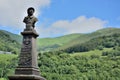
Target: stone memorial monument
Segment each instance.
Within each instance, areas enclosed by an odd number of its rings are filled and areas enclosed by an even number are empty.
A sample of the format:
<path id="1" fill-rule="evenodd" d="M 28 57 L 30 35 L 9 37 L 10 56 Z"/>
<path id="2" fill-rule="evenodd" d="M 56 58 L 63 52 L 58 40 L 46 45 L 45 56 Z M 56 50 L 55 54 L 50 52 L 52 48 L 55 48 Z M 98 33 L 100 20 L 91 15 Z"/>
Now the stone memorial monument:
<path id="1" fill-rule="evenodd" d="M 15 70 L 15 75 L 7 77 L 10 79 L 8 80 L 45 80 L 44 78 L 40 76 L 40 74 L 37 61 L 37 55 L 36 42 L 36 38 L 39 36 L 34 28 L 35 28 L 35 24 L 37 20 L 37 18 L 33 16 L 34 11 L 35 12 L 34 8 L 30 7 L 30 9 L 29 7 L 27 11 L 28 15 L 28 16 L 24 18 L 23 22 L 26 24 L 26 27 L 22 33 L 21 31 L 21 33 L 23 37 L 23 41 L 21 51 L 19 58 L 18 66 Z"/>

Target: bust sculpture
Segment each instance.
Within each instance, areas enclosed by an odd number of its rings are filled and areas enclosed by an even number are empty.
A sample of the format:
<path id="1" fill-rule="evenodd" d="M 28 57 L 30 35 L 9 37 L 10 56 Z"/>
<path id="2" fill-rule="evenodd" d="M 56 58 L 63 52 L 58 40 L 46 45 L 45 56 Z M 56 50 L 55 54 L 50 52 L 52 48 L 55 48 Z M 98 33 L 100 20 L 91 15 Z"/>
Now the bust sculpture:
<path id="1" fill-rule="evenodd" d="M 28 15 L 28 16 L 25 17 L 23 21 L 26 25 L 26 27 L 22 33 L 21 31 L 22 37 L 23 35 L 23 40 L 21 48 L 21 51 L 19 57 L 18 65 L 15 70 L 15 75 L 11 76 L 9 76 L 9 80 L 44 80 L 46 79 L 42 77 L 41 78 L 40 73 L 37 60 L 37 51 L 36 44 L 36 40 L 39 35 L 37 33 L 34 28 L 35 28 L 35 23 L 37 20 L 37 18 L 33 16 L 34 11 L 35 12 L 34 8 L 30 7 L 30 9 L 29 7 L 27 11 Z"/>
<path id="2" fill-rule="evenodd" d="M 33 15 L 35 11 L 36 10 L 32 7 L 31 7 L 27 9 L 27 14 L 29 15 L 25 17 L 23 21 L 26 25 L 26 29 L 24 30 L 33 30 L 35 27 L 35 23 L 39 20 Z"/>

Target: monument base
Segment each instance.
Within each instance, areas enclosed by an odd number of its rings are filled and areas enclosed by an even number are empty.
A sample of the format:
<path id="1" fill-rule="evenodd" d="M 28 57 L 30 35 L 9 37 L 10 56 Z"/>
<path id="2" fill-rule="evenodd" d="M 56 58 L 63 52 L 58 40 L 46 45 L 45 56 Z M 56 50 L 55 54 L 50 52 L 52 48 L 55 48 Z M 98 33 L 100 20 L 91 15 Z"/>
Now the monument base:
<path id="1" fill-rule="evenodd" d="M 17 67 L 15 70 L 15 74 L 18 75 L 22 75 L 20 74 L 24 75 L 22 74 L 27 75 L 38 75 L 39 77 L 40 73 L 38 68 L 32 68 L 22 67 L 24 68 L 20 67 Z"/>
<path id="2" fill-rule="evenodd" d="M 13 76 L 9 76 L 9 78 L 8 76 L 9 80 L 45 80 L 43 77 L 35 75 L 15 75 Z"/>

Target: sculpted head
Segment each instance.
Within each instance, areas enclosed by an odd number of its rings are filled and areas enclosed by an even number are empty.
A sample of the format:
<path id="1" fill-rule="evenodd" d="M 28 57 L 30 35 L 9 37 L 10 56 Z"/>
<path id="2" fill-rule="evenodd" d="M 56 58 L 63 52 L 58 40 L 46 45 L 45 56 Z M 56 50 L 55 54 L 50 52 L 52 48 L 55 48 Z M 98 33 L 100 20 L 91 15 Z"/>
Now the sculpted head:
<path id="1" fill-rule="evenodd" d="M 28 16 L 32 16 L 35 11 L 36 10 L 32 7 L 31 7 L 27 9 Z"/>
<path id="2" fill-rule="evenodd" d="M 36 10 L 32 7 L 29 7 L 27 10 L 28 15 L 25 17 L 23 21 L 26 25 L 26 30 L 31 30 L 35 27 L 35 23 L 39 20 L 34 16 L 33 15 L 35 11 Z"/>

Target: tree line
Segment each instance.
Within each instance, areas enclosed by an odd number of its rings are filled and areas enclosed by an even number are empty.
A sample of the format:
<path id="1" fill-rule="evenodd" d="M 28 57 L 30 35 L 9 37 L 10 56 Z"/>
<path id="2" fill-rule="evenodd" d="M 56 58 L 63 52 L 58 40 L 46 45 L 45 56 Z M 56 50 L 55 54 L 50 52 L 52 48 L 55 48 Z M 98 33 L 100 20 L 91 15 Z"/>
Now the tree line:
<path id="1" fill-rule="evenodd" d="M 64 51 L 69 53 L 80 52 L 84 52 L 96 49 L 102 50 L 104 48 L 109 48 L 117 46 L 120 46 L 120 34 L 118 33 L 113 34 L 108 36 L 103 36 L 95 38 L 92 39 L 84 43 L 79 44 L 75 45 L 72 46 L 68 48 L 63 50 Z"/>

